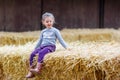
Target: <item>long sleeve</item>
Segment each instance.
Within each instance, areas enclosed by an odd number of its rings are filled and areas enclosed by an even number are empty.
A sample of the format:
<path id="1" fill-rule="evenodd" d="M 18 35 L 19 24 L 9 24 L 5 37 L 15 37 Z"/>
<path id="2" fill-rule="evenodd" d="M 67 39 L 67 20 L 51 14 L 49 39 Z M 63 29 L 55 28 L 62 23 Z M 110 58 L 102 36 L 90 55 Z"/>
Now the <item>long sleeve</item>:
<path id="1" fill-rule="evenodd" d="M 41 45 L 42 41 L 42 33 L 44 32 L 41 32 L 39 39 L 35 48 L 36 49 Z"/>
<path id="2" fill-rule="evenodd" d="M 59 30 L 56 30 L 56 35 L 58 40 L 62 46 L 66 49 L 67 48 L 67 44 L 66 43 L 63 39 L 61 35 Z"/>

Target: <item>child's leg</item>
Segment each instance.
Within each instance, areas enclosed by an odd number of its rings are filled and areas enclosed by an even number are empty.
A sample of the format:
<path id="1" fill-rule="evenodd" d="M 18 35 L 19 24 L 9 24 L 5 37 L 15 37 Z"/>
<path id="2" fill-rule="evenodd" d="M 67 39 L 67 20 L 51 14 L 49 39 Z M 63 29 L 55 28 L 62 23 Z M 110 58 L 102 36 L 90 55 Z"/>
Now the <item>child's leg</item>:
<path id="1" fill-rule="evenodd" d="M 55 46 L 45 46 L 47 47 L 43 47 L 38 53 L 39 54 L 38 57 L 38 62 L 35 69 L 31 69 L 29 70 L 33 73 L 40 73 L 41 68 L 42 66 L 42 62 L 44 57 L 47 53 L 55 51 Z"/>
<path id="2" fill-rule="evenodd" d="M 55 48 L 57 47 L 53 46 L 48 46 L 46 47 L 45 47 L 38 52 L 38 62 L 41 63 L 43 62 L 43 59 L 46 54 L 51 52 L 55 51 Z"/>
<path id="3" fill-rule="evenodd" d="M 31 53 L 30 58 L 30 66 L 32 66 L 33 60 L 36 55 L 41 49 L 42 48 L 37 48 L 39 49 L 36 49 Z"/>
<path id="4" fill-rule="evenodd" d="M 32 66 L 33 60 L 33 59 L 37 53 L 38 53 L 39 49 L 37 49 L 33 51 L 30 56 L 30 63 L 29 70 L 32 69 L 33 65 Z M 26 78 L 30 78 L 34 77 L 34 74 L 33 73 L 29 71 L 27 75 L 26 74 Z"/>

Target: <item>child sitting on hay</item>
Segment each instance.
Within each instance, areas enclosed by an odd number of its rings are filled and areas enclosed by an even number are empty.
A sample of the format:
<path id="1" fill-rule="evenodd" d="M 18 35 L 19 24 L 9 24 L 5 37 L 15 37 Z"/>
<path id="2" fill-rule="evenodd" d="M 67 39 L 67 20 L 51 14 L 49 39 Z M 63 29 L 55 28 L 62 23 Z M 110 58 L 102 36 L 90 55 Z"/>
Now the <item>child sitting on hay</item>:
<path id="1" fill-rule="evenodd" d="M 59 30 L 54 27 L 53 26 L 54 22 L 55 24 L 55 19 L 53 15 L 54 14 L 48 13 L 47 12 L 43 14 L 42 17 L 42 23 L 46 28 L 43 30 L 42 31 L 40 35 L 39 41 L 35 48 L 35 50 L 31 53 L 30 58 L 30 69 L 27 75 L 26 74 L 26 78 L 31 78 L 35 76 L 33 73 L 37 73 L 39 74 L 41 69 L 44 56 L 48 53 L 53 52 L 55 51 L 56 47 L 55 42 L 56 44 L 56 39 L 58 39 L 62 46 L 66 49 L 68 49 L 67 46 L 67 45 L 63 39 L 61 35 Z M 36 55 L 37 53 L 38 55 L 38 61 L 36 67 L 37 68 L 33 68 L 33 59 Z"/>

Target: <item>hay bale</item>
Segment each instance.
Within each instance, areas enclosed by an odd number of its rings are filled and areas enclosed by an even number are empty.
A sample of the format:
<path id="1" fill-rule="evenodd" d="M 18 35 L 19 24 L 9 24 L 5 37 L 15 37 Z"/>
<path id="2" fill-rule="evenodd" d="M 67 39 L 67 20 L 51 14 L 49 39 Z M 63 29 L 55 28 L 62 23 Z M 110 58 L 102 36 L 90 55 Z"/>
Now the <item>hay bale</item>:
<path id="1" fill-rule="evenodd" d="M 113 30 L 113 36 L 114 40 L 117 40 L 115 41 L 120 42 L 120 30 Z"/>
<path id="2" fill-rule="evenodd" d="M 35 78 L 31 79 L 31 80 L 35 79 L 33 80 L 113 80 L 113 78 L 117 80 L 119 80 L 120 78 L 120 65 L 118 64 L 120 61 L 120 43 L 114 42 L 116 41 L 108 42 L 90 42 L 84 43 L 77 41 L 79 42 L 71 42 L 70 45 L 72 49 L 71 51 L 64 50 L 60 45 L 61 44 L 57 44 L 57 51 L 46 55 L 44 61 L 43 69 L 41 74 L 36 76 Z M 17 46 L 6 46 L 0 47 L 0 53 L 1 57 L 0 58 L 0 62 L 2 65 L 3 66 L 2 69 L 3 70 L 2 77 L 3 80 L 26 80 L 25 77 L 28 71 L 27 68 L 28 68 L 28 64 L 29 56 L 34 47 L 36 43 L 31 43 L 30 41 L 30 43 L 16 47 Z"/>
<path id="3" fill-rule="evenodd" d="M 33 42 L 37 40 L 39 36 L 40 32 L 41 31 L 34 31 L 30 32 L 0 32 L 0 46 L 9 45 L 23 45 L 27 43 L 27 42 L 31 42 L 32 41 Z"/>
<path id="4" fill-rule="evenodd" d="M 120 56 L 120 50 L 119 52 L 120 46 L 120 44 L 113 41 L 114 42 L 106 43 L 108 42 L 98 43 L 89 43 L 79 44 L 78 42 L 77 46 L 75 43 L 73 50 L 69 52 L 70 51 L 62 51 L 55 53 L 49 54 L 46 56 L 45 63 L 47 63 L 45 67 L 45 70 L 43 70 L 44 75 L 46 74 L 48 78 L 45 78 L 49 80 L 50 79 L 55 80 L 57 79 L 62 80 L 62 79 L 66 80 L 70 79 L 68 80 L 113 80 L 113 76 L 114 76 L 115 79 L 118 80 L 120 79 L 120 72 L 119 74 L 120 65 L 118 65 L 115 63 L 118 62 L 119 64 L 120 59 L 117 59 L 115 58 Z M 114 65 L 113 69 L 110 69 L 110 72 L 112 73 L 108 74 L 108 72 L 109 68 L 105 68 L 105 66 L 107 67 L 111 67 L 112 68 L 112 64 L 116 64 L 117 65 Z M 103 65 L 107 62 L 105 61 L 108 61 L 107 64 L 110 64 L 108 65 Z M 54 75 L 53 73 L 55 73 L 55 76 L 54 77 L 50 75 Z M 114 59 L 114 62 L 112 62 L 110 61 Z M 43 76 L 42 79 L 45 79 Z M 54 58 L 52 57 L 50 56 L 54 56 Z M 52 74 L 48 73 L 51 72 Z M 49 69 L 49 67 L 50 68 L 50 72 Z M 115 69 L 116 69 L 117 70 L 113 70 Z M 108 77 L 111 76 L 112 76 L 112 77 Z M 49 66 L 53 66 L 51 67 Z"/>
<path id="5" fill-rule="evenodd" d="M 120 34 L 119 30 L 109 29 L 65 29 L 61 31 L 61 33 L 64 39 L 69 42 L 78 41 L 78 40 L 83 42 L 96 41 L 110 41 L 115 40 L 120 42 Z M 0 32 L 0 46 L 3 46 L 7 44 L 8 45 L 23 45 L 27 43 L 28 42 L 33 41 L 33 42 L 37 40 L 39 37 L 40 31 L 32 31 L 30 32 L 18 32 L 20 33 L 14 32 Z"/>
<path id="6" fill-rule="evenodd" d="M 2 77 L 3 80 L 25 80 L 25 75 L 27 74 L 28 70 L 28 66 L 29 66 L 28 62 L 29 60 L 29 56 L 35 45 L 36 44 L 30 43 L 25 44 L 27 45 L 17 46 L 17 47 L 12 45 L 10 46 L 6 46 L 8 45 L 1 47 L 0 48 L 0 56 L 1 54 L 0 59 L 0 63 L 2 64 L 2 68 L 1 68 L 3 71 L 4 72 L 0 75 L 4 75 Z"/>
<path id="7" fill-rule="evenodd" d="M 75 41 L 79 40 L 83 42 L 94 41 L 109 41 L 113 40 L 112 33 L 112 31 L 115 29 L 64 29 L 63 31 L 62 29 L 62 34 L 65 40 L 69 41 L 72 42 L 70 41 Z"/>
<path id="8" fill-rule="evenodd" d="M 41 75 L 36 75 L 38 76 L 33 79 L 38 80 L 115 80 L 120 80 L 120 64 L 119 66 L 120 58 L 120 43 L 118 43 L 120 40 L 119 35 L 120 35 L 118 30 L 108 29 L 101 30 L 97 29 L 89 30 L 91 29 L 71 29 L 73 30 L 67 29 L 63 29 L 65 30 L 61 31 L 62 35 L 66 41 L 68 41 L 72 49 L 71 51 L 67 51 L 62 48 L 58 43 L 57 46 L 57 51 L 53 53 L 46 55 L 45 57 L 43 69 Z M 38 39 L 39 35 L 40 32 L 32 32 L 14 33 L 16 32 L 11 33 L 7 32 L 6 33 L 2 32 L 0 34 L 0 79 L 3 80 L 26 80 L 25 77 L 28 71 L 27 69 L 29 64 L 29 56 L 34 47 L 36 43 L 36 39 Z"/>
<path id="9" fill-rule="evenodd" d="M 0 79 L 3 80 L 3 75 L 4 77 L 3 72 L 3 66 L 1 62 L 0 63 Z M 1 59 L 1 54 L 0 57 Z"/>

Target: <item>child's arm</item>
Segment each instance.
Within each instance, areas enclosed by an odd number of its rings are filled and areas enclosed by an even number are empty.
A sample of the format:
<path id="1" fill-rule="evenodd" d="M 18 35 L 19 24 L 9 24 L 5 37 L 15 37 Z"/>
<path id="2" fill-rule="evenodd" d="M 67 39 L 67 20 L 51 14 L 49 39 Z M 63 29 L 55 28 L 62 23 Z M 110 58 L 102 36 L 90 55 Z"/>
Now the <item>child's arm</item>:
<path id="1" fill-rule="evenodd" d="M 65 41 L 63 39 L 61 35 L 59 30 L 56 30 L 56 35 L 61 45 L 66 49 L 67 49 L 67 45 Z"/>
<path id="2" fill-rule="evenodd" d="M 41 32 L 38 42 L 35 48 L 36 49 L 41 45 L 42 41 L 42 32 Z"/>

